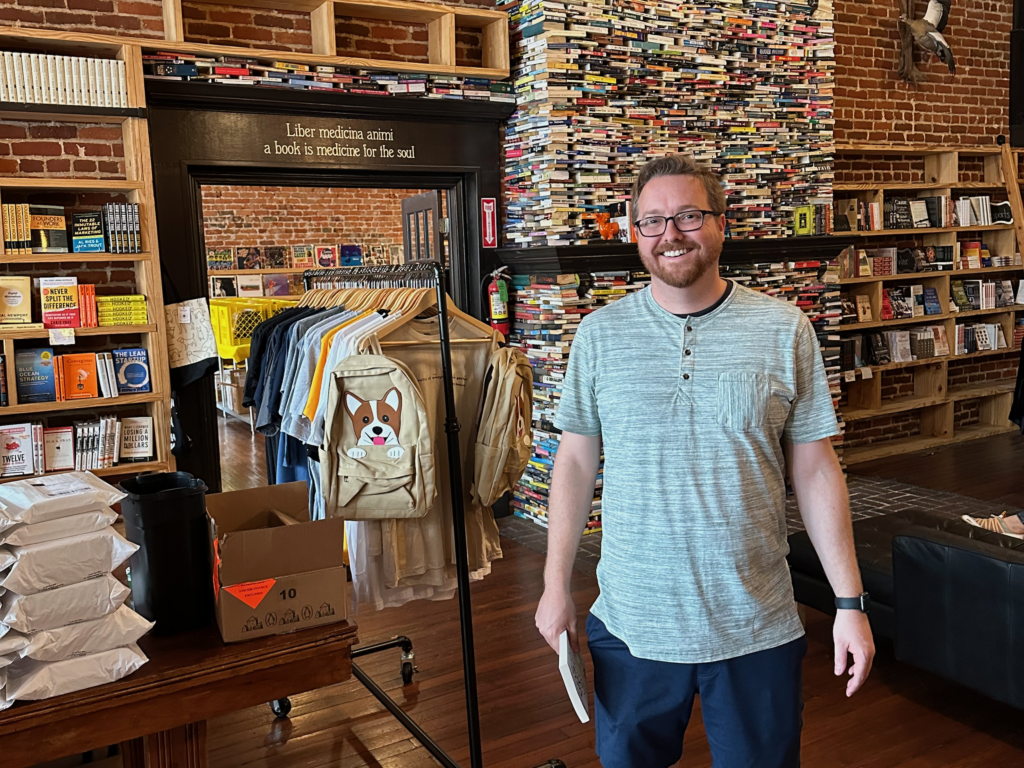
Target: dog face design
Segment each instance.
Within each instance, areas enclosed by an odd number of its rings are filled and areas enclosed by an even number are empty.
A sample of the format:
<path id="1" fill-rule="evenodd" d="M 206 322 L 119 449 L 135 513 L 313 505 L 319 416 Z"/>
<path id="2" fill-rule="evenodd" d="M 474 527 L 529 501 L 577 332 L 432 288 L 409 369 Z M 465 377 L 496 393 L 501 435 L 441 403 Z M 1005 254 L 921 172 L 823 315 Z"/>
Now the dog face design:
<path id="1" fill-rule="evenodd" d="M 388 446 L 387 457 L 394 459 L 402 458 L 405 451 L 399 444 L 399 439 L 402 399 L 398 388 L 391 388 L 381 400 L 365 401 L 351 393 L 345 393 L 345 407 L 352 421 L 354 431 L 358 437 L 357 445 L 347 451 L 348 456 L 357 459 L 366 457 L 366 450 L 357 446 L 371 445 L 378 446 Z"/>

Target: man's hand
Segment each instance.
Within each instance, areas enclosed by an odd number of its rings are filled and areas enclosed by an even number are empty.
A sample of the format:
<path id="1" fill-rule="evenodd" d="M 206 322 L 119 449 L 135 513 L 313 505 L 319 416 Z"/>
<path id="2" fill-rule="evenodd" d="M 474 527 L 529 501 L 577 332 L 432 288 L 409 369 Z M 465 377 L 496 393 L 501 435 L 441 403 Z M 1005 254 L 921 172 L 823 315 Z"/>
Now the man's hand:
<path id="1" fill-rule="evenodd" d="M 850 679 L 847 684 L 846 695 L 851 696 L 862 686 L 870 671 L 875 653 L 874 643 L 867 615 L 857 610 L 838 610 L 834 626 L 835 660 L 835 675 L 842 675 L 847 668 L 848 654 L 853 655 L 853 662 L 849 669 Z"/>
<path id="2" fill-rule="evenodd" d="M 535 616 L 535 624 L 541 634 L 553 650 L 557 653 L 559 640 L 562 631 L 568 630 L 569 643 L 574 652 L 579 652 L 579 643 L 577 633 L 577 619 L 576 610 L 569 590 L 549 587 L 544 591 Z"/>

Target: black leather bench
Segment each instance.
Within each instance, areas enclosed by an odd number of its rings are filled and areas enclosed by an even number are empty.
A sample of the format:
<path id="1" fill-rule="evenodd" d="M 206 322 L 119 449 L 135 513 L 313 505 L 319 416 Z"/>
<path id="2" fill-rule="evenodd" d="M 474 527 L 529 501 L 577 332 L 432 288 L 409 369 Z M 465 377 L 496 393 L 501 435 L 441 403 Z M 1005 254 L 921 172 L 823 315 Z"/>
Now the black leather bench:
<path id="1" fill-rule="evenodd" d="M 961 520 L 912 509 L 859 521 L 853 524 L 858 561 L 865 587 L 871 596 L 870 620 L 875 635 L 892 639 L 897 659 L 961 683 L 992 698 L 1024 709 L 1024 540 L 984 531 Z M 834 616 L 834 595 L 805 531 L 789 536 L 789 562 L 797 602 Z"/>

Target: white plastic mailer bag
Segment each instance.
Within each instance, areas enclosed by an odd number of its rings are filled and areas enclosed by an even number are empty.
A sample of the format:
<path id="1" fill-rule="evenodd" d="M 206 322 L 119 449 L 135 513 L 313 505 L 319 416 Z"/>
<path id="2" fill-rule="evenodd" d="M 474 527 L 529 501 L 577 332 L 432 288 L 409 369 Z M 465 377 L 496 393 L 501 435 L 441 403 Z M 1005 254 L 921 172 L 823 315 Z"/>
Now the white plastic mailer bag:
<path id="1" fill-rule="evenodd" d="M 22 659 L 7 668 L 8 675 L 5 696 L 8 701 L 40 700 L 63 695 L 117 681 L 140 668 L 148 659 L 135 644 L 128 646 L 57 662 L 41 662 L 29 659 Z"/>
<path id="2" fill-rule="evenodd" d="M 29 642 L 28 637 L 18 632 L 10 631 L 6 631 L 0 637 L 0 655 L 21 655 L 18 653 L 28 646 Z"/>
<path id="3" fill-rule="evenodd" d="M 7 529 L 18 523 L 31 524 L 53 520 L 104 507 L 109 507 L 123 499 L 126 494 L 88 472 L 69 472 L 47 477 L 35 477 L 0 485 L 0 527 Z"/>
<path id="4" fill-rule="evenodd" d="M 34 633 L 26 638 L 26 644 L 16 653 L 19 657 L 48 662 L 59 661 L 74 657 L 93 654 L 135 643 L 153 627 L 154 623 L 148 621 L 128 607 L 123 605 L 117 611 L 100 619 Z M 4 644 L 0 639 L 0 648 Z"/>
<path id="5" fill-rule="evenodd" d="M 6 547 L 0 545 L 0 572 L 4 571 L 14 564 L 16 559 L 13 553 Z"/>
<path id="6" fill-rule="evenodd" d="M 9 592 L 0 599 L 0 624 L 26 634 L 64 626 L 78 622 L 94 620 L 115 612 L 124 602 L 131 591 L 110 574 L 69 586 L 37 594 L 24 596 Z"/>
<path id="7" fill-rule="evenodd" d="M 12 706 L 14 702 L 6 700 L 5 689 L 7 678 L 7 669 L 0 669 L 0 712 Z"/>
<path id="8" fill-rule="evenodd" d="M 0 531 L 0 543 L 9 546 L 27 546 L 102 530 L 114 524 L 117 518 L 117 513 L 109 507 L 102 507 L 97 509 L 79 513 L 67 517 L 40 523 L 29 524 L 21 523 L 16 524 L 5 531 Z M 0 561 L 0 570 L 4 569 Z"/>
<path id="9" fill-rule="evenodd" d="M 29 595 L 70 585 L 111 572 L 132 555 L 139 547 L 123 538 L 113 528 L 109 527 L 101 531 L 23 547 L 9 547 L 10 552 L 16 557 L 15 562 L 5 574 L 0 574 L 0 586 L 21 595 Z"/>

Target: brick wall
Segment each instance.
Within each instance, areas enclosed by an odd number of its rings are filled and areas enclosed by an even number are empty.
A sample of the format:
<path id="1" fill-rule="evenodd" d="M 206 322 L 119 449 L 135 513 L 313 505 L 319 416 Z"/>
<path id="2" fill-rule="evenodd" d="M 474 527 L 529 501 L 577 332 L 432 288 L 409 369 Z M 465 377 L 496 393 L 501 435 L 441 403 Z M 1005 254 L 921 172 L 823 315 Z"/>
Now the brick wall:
<path id="1" fill-rule="evenodd" d="M 36 176 L 76 176 L 121 179 L 125 178 L 121 127 L 117 125 L 80 123 L 37 123 L 21 121 L 0 121 L 0 173 Z"/>
<path id="2" fill-rule="evenodd" d="M 401 200 L 419 194 L 422 190 L 314 188 L 250 186 L 203 186 L 202 191 L 205 242 L 208 248 L 310 244 L 402 245 Z"/>
<path id="3" fill-rule="evenodd" d="M 1009 43 L 1013 4 L 1004 0 L 965 0 L 953 3 L 944 34 L 956 58 L 957 74 L 952 76 L 936 58 L 916 53 L 917 66 L 929 77 L 929 82 L 913 86 L 900 79 L 897 73 L 899 36 L 897 28 L 898 3 L 893 0 L 840 0 L 835 3 L 836 75 L 835 99 L 836 141 L 853 141 L 961 144 L 993 144 L 996 134 L 1008 132 Z M 917 0 L 915 13 L 922 16 L 927 3 Z"/>

